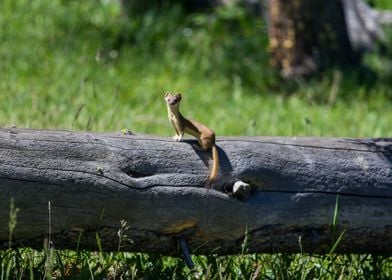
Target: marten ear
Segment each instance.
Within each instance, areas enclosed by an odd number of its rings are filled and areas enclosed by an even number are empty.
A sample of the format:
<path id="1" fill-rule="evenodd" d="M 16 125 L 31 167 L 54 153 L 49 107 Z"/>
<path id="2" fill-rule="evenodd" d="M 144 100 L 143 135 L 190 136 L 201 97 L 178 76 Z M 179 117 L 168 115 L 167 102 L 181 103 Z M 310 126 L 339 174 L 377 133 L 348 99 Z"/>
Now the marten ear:
<path id="1" fill-rule="evenodd" d="M 177 99 L 180 100 L 182 99 L 182 97 L 180 93 L 176 95 Z"/>
<path id="2" fill-rule="evenodd" d="M 170 94 L 171 93 L 167 91 L 165 94 L 165 97 L 169 96 Z"/>

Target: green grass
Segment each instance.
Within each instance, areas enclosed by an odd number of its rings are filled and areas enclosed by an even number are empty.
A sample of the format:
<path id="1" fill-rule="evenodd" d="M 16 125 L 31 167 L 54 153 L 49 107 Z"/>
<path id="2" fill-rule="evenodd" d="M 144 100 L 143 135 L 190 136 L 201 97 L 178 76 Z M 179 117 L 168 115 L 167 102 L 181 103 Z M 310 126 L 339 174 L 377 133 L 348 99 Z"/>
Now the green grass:
<path id="1" fill-rule="evenodd" d="M 219 135 L 269 135 L 294 136 L 375 137 L 390 136 L 392 131 L 392 48 L 382 56 L 376 53 L 366 55 L 363 69 L 331 70 L 307 81 L 283 81 L 269 66 L 268 61 L 266 25 L 263 21 L 249 17 L 243 9 L 236 7 L 219 9 L 212 12 L 186 15 L 177 7 L 149 11 L 145 14 L 127 19 L 122 17 L 118 1 L 0 0 L 0 127 L 16 126 L 20 127 L 102 131 L 118 131 L 124 127 L 136 132 L 170 136 L 173 132 L 168 120 L 162 94 L 168 90 L 183 93 L 182 113 L 212 127 Z M 22 249 L 0 251 L 0 279 L 41 279 L 45 273 L 45 264 L 50 263 L 53 274 L 57 279 L 79 274 L 79 279 L 101 279 L 106 276 L 153 279 L 160 275 L 164 279 L 188 278 L 197 279 L 250 279 L 255 275 L 260 279 L 385 279 L 392 277 L 391 258 L 371 255 L 319 256 L 300 254 L 259 254 L 225 257 L 212 256 L 194 257 L 196 268 L 190 271 L 180 259 L 153 255 L 122 253 L 87 252 L 76 249 L 72 251 L 59 251 Z M 383 8 L 392 8 L 388 1 L 372 1 Z M 386 29 L 389 46 L 392 39 L 392 29 Z"/>
<path id="2" fill-rule="evenodd" d="M 52 256 L 52 278 L 57 279 L 103 279 L 107 277 L 119 279 L 253 279 L 301 279 L 390 279 L 392 272 L 391 258 L 371 255 L 330 255 L 286 254 L 257 254 L 233 256 L 217 256 L 213 255 L 193 257 L 195 268 L 190 270 L 180 258 L 166 257 L 136 253 L 107 253 L 64 250 L 55 250 Z M 46 272 L 45 265 L 48 257 L 47 253 L 29 249 L 0 251 L 0 258 L 2 265 L 0 269 L 0 279 L 41 279 Z M 8 273 L 9 278 L 5 277 Z"/>
<path id="3" fill-rule="evenodd" d="M 215 129 L 218 135 L 288 135 L 347 136 L 355 137 L 388 135 L 391 131 L 392 113 L 389 109 L 392 96 L 392 80 L 390 61 L 371 54 L 368 59 L 373 76 L 366 72 L 335 72 L 327 73 L 306 83 L 298 81 L 285 85 L 269 67 L 266 46 L 265 24 L 261 21 L 248 19 L 241 9 L 232 13 L 224 10 L 216 13 L 192 15 L 184 17 L 179 9 L 172 9 L 164 13 L 150 11 L 143 17 L 128 21 L 120 17 L 120 9 L 115 1 L 102 1 L 99 5 L 92 1 L 84 1 L 83 5 L 75 1 L 38 1 L 2 1 L 0 44 L 0 126 L 16 125 L 22 127 L 104 131 L 112 131 L 127 127 L 137 132 L 167 135 L 172 133 L 163 102 L 163 92 L 167 90 L 184 92 L 183 113 L 206 123 Z"/>

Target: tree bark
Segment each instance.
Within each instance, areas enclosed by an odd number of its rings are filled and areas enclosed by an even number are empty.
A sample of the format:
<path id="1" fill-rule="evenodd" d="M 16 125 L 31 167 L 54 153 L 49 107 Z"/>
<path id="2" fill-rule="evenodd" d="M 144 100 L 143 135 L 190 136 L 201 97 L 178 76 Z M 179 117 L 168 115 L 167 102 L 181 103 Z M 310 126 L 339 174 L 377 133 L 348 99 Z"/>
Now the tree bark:
<path id="1" fill-rule="evenodd" d="M 244 239 L 247 235 L 246 252 L 303 252 L 324 253 L 329 251 L 340 234 L 344 232 L 335 252 L 370 253 L 392 253 L 392 139 L 341 139 L 266 137 L 217 137 L 217 143 L 221 165 L 219 178 L 210 189 L 206 187 L 211 158 L 210 151 L 204 152 L 194 148 L 195 141 L 175 142 L 168 138 L 140 135 L 129 135 L 17 129 L 0 129 L 0 243 L 3 248 L 9 247 L 10 230 L 9 225 L 11 199 L 19 210 L 16 218 L 17 224 L 11 235 L 12 246 L 27 246 L 41 248 L 50 226 L 50 239 L 56 248 L 117 250 L 120 243 L 121 250 L 149 252 L 172 255 L 178 254 L 178 239 L 185 238 L 194 254 L 228 254 L 241 252 Z M 118 235 L 121 219 L 127 222 L 122 228 L 121 242 Z M 334 210 L 337 205 L 337 220 L 333 226 Z"/>
<path id="2" fill-rule="evenodd" d="M 301 0 L 297 1 L 277 0 L 269 0 L 269 26 L 270 48 L 272 56 L 272 65 L 278 68 L 281 72 L 283 76 L 288 78 L 312 74 L 321 68 L 338 62 L 347 64 L 351 64 L 358 61 L 358 56 L 354 53 L 350 43 L 345 23 L 342 4 L 340 0 Z"/>
<path id="3" fill-rule="evenodd" d="M 378 16 L 379 12 L 373 9 L 363 0 L 300 0 L 296 1 L 282 0 L 268 0 L 268 13 L 269 35 L 270 42 L 269 47 L 272 56 L 271 64 L 282 72 L 283 76 L 289 78 L 306 76 L 331 66 L 350 66 L 358 64 L 363 53 L 372 49 L 378 40 L 382 41 L 385 37 L 380 23 L 387 22 L 386 17 Z"/>

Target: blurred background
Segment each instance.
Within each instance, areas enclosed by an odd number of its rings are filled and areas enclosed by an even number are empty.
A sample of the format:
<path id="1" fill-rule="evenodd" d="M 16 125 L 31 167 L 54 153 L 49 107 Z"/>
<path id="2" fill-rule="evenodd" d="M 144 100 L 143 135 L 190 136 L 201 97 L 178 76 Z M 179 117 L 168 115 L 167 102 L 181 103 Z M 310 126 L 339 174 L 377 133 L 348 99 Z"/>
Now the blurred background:
<path id="1" fill-rule="evenodd" d="M 392 33 L 390 12 L 392 0 L 268 0 L 263 1 L 251 0 L 134 1 L 120 0 L 34 0 L 0 0 L 0 126 L 102 131 L 117 131 L 125 127 L 136 132 L 169 136 L 173 132 L 167 117 L 163 96 L 165 91 L 181 92 L 184 96 L 181 109 L 185 116 L 199 120 L 215 130 L 218 135 L 298 135 L 370 137 L 390 136 L 392 129 Z"/>

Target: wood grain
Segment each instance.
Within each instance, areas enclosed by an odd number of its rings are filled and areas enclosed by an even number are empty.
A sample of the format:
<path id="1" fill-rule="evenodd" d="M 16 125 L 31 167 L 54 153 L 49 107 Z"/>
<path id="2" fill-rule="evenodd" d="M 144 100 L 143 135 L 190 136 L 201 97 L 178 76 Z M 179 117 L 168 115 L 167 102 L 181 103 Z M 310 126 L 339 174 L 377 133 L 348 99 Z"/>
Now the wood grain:
<path id="1" fill-rule="evenodd" d="M 16 228 L 12 236 L 13 246 L 27 246 L 41 248 L 48 231 L 48 202 L 51 201 L 51 238 L 56 248 L 76 249 L 79 241 L 79 249 L 98 250 L 97 237 L 101 242 L 103 251 L 117 250 L 119 239 L 117 234 L 122 219 L 128 223 L 120 248 L 125 251 L 153 252 L 170 255 L 178 254 L 178 237 L 185 237 L 193 254 L 223 254 L 240 253 L 246 231 L 248 235 L 247 252 L 302 252 L 324 253 L 329 252 L 340 233 L 345 231 L 336 252 L 371 253 L 392 253 L 392 138 L 377 139 L 257 137 L 217 137 L 217 143 L 221 167 L 217 182 L 212 188 L 205 188 L 211 162 L 211 152 L 202 152 L 195 148 L 196 141 L 190 140 L 178 143 L 169 138 L 141 135 L 124 135 L 112 133 L 98 133 L 0 128 L 0 247 L 8 247 L 9 232 L 8 227 L 11 197 L 19 209 Z M 232 192 L 233 184 L 240 180 L 250 185 L 249 195 L 241 198 Z M 338 219 L 335 228 L 331 225 L 338 196 Z"/>

